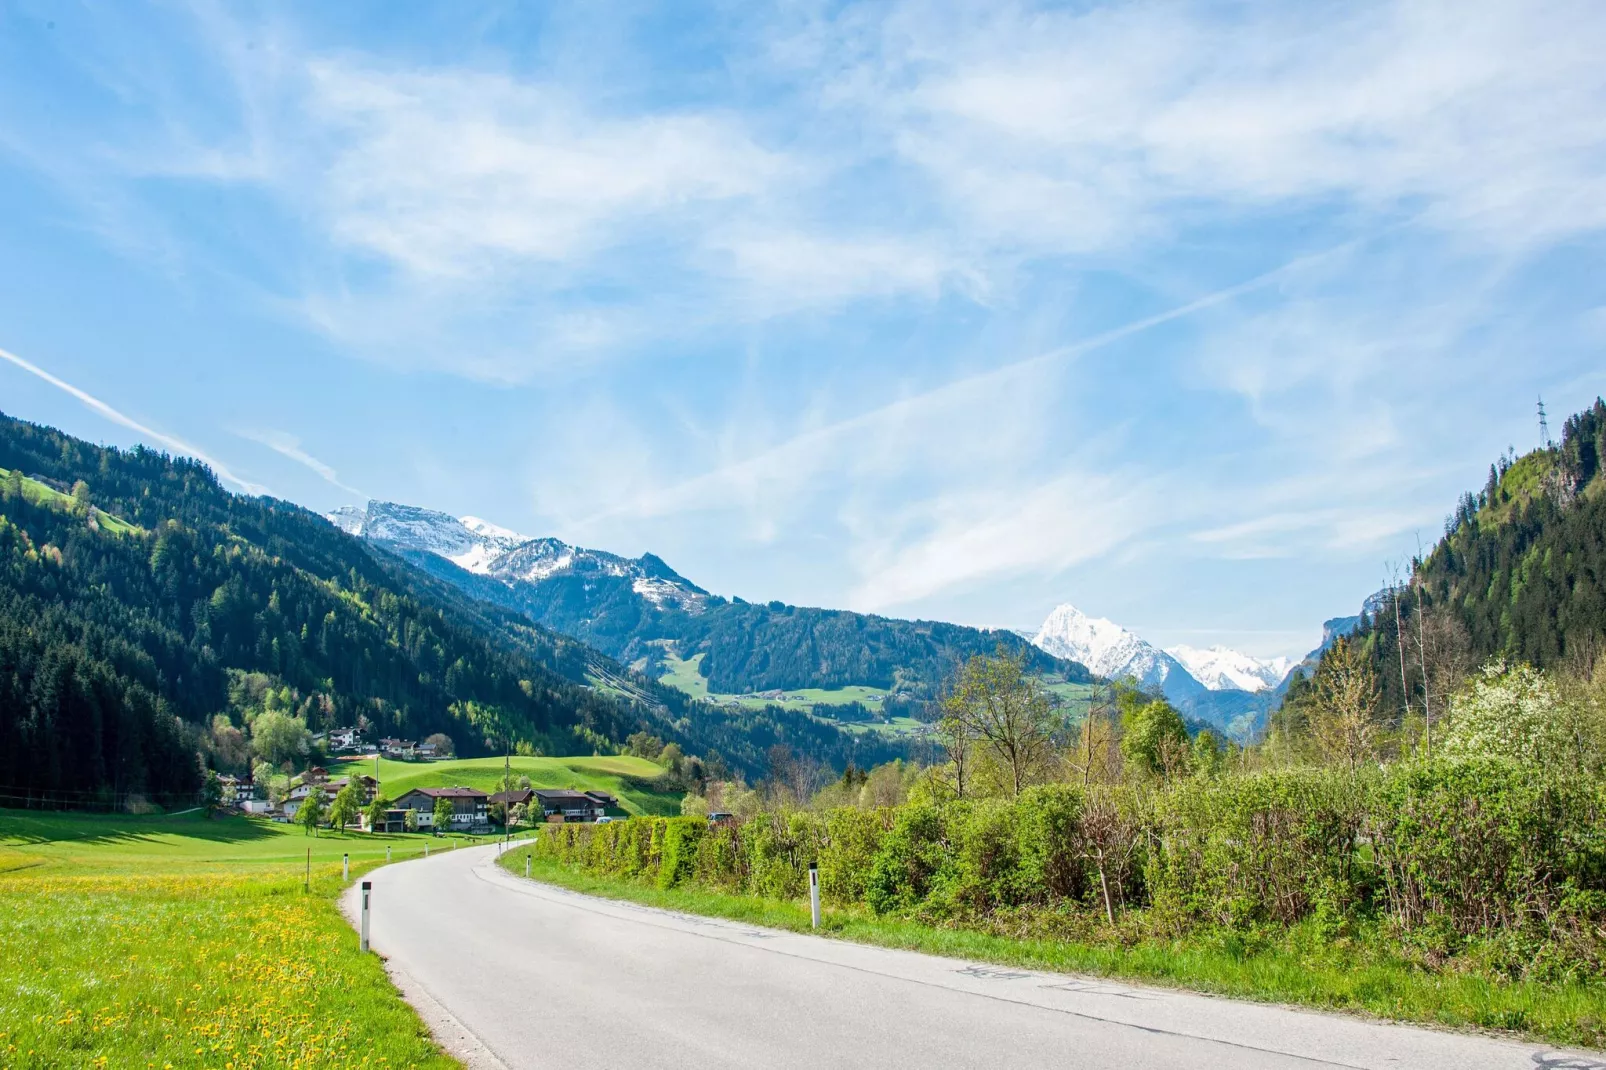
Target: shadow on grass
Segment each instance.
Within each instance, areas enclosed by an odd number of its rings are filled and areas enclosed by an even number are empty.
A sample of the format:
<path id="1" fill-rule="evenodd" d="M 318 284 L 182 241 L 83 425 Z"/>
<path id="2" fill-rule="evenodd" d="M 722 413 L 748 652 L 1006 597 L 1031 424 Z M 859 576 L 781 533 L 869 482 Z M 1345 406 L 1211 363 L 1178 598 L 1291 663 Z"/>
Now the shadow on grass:
<path id="1" fill-rule="evenodd" d="M 222 815 L 210 818 L 200 814 L 176 816 L 136 816 L 113 814 L 51 813 L 0 809 L 0 839 L 21 845 L 72 842 L 94 845 L 151 842 L 164 835 L 181 835 L 186 838 L 221 843 L 249 842 L 279 835 L 267 821 L 235 815 Z"/>

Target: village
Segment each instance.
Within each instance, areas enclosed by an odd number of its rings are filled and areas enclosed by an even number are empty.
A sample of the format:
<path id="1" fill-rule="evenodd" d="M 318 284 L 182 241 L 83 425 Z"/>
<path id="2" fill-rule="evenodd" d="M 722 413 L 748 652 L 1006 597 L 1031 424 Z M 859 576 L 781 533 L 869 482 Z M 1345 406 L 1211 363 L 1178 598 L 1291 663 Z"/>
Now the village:
<path id="1" fill-rule="evenodd" d="M 525 777 L 495 793 L 464 785 L 411 787 L 393 799 L 383 796 L 379 777 L 352 770 L 358 760 L 370 757 L 399 761 L 447 765 L 448 774 L 453 763 L 432 744 L 389 738 L 365 744 L 355 729 L 335 729 L 321 743 L 334 760 L 327 766 L 315 764 L 289 779 L 287 790 L 275 791 L 247 776 L 219 775 L 219 806 L 244 814 L 316 828 L 337 826 L 366 832 L 488 835 L 501 830 L 545 823 L 607 823 L 623 813 L 618 797 L 604 790 L 534 788 Z"/>

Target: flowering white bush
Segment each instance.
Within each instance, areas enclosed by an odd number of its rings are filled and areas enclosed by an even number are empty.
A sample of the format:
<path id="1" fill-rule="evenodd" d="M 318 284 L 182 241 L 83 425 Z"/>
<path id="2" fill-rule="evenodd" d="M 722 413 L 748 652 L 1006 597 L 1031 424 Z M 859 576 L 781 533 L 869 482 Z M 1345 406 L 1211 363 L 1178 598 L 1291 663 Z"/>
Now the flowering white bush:
<path id="1" fill-rule="evenodd" d="M 1563 701 L 1553 681 L 1546 674 L 1525 664 L 1509 665 L 1498 658 L 1486 664 L 1451 701 L 1450 719 L 1441 749 L 1445 755 L 1461 757 L 1501 757 L 1536 763 L 1578 760 L 1579 737 L 1576 711 Z"/>

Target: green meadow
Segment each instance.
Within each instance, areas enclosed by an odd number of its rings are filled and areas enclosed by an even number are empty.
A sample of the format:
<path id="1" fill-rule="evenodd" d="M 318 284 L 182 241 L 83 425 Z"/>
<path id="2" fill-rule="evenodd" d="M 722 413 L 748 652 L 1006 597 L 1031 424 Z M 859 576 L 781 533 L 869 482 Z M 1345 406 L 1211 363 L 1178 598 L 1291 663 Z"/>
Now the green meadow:
<path id="1" fill-rule="evenodd" d="M 352 880 L 390 855 L 397 860 L 467 842 L 458 838 L 325 833 L 313 838 L 294 827 L 246 817 L 139 817 L 0 811 L 0 1066 L 25 1070 L 66 1067 L 179 1068 L 454 1067 L 390 983 L 377 956 L 360 954 L 356 935 L 338 912 L 343 855 L 350 855 Z"/>
<path id="2" fill-rule="evenodd" d="M 664 774 L 664 768 L 648 760 L 632 756 L 562 757 L 564 758 L 512 756 L 508 761 L 513 778 L 528 777 L 533 788 L 607 791 L 620 799 L 622 810 L 633 815 L 679 814 L 681 793 L 655 791 L 649 783 Z M 383 794 L 392 799 L 416 788 L 462 786 L 493 792 L 501 790 L 504 773 L 504 758 L 487 758 L 408 762 L 369 758 L 345 758 L 337 764 L 341 774 L 355 772 L 378 776 Z"/>

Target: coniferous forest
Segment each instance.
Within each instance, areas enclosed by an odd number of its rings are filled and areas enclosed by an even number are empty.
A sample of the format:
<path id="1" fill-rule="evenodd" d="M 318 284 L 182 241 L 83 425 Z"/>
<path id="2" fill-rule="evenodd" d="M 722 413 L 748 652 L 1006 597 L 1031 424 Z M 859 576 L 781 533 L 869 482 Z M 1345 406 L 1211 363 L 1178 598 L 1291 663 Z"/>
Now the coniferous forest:
<path id="1" fill-rule="evenodd" d="M 862 742 L 806 716 L 778 709 L 734 713 L 694 702 L 514 613 L 470 598 L 402 561 L 338 531 L 314 513 L 286 502 L 229 494 L 205 465 L 142 448 L 126 451 L 94 446 L 51 429 L 0 418 L 0 795 L 92 801 L 142 795 L 155 800 L 195 791 L 205 766 L 230 762 L 229 736 L 269 709 L 299 719 L 310 732 L 348 725 L 415 739 L 443 731 L 466 756 L 518 745 L 547 753 L 586 753 L 646 728 L 746 769 L 758 769 L 766 748 L 782 743 L 835 764 L 883 759 L 893 751 L 876 741 Z"/>
<path id="2" fill-rule="evenodd" d="M 1606 401 L 1600 401 L 1565 421 L 1561 442 L 1517 457 L 1509 453 L 1492 464 L 1483 489 L 1465 493 L 1446 522 L 1444 536 L 1393 589 L 1383 592 L 1376 615 L 1362 622 L 1350 646 L 1365 656 L 1379 691 L 1379 708 L 1398 724 L 1439 717 L 1462 682 L 1479 666 L 1495 658 L 1574 676 L 1589 676 L 1606 646 L 1606 446 Z M 1315 676 L 1294 680 L 1284 707 L 1294 712 L 1309 697 Z"/>

